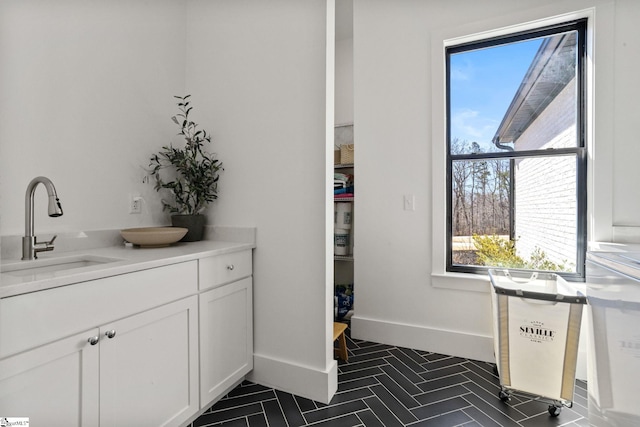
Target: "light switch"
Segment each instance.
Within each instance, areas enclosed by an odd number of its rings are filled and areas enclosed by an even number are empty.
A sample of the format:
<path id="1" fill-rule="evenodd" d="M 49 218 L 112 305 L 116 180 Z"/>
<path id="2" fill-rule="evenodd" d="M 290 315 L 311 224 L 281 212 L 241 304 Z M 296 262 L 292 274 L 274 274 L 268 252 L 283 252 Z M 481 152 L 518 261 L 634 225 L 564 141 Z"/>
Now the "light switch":
<path id="1" fill-rule="evenodd" d="M 411 211 L 415 211 L 415 195 L 411 194 L 407 194 L 409 195 L 404 195 L 404 210 Z"/>
<path id="2" fill-rule="evenodd" d="M 129 213 L 132 214 L 140 214 L 142 210 L 142 204 L 143 200 L 141 196 L 137 195 L 135 195 L 130 197 L 130 206 Z"/>

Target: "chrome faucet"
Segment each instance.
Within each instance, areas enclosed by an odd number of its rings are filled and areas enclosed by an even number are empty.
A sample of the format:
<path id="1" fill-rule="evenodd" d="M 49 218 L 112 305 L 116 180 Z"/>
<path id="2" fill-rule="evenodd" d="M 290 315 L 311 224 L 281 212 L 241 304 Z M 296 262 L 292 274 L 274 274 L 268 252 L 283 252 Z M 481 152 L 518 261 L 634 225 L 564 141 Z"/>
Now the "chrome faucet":
<path id="1" fill-rule="evenodd" d="M 57 236 L 53 236 L 52 240 L 45 242 L 37 242 L 37 238 L 34 234 L 34 215 L 33 211 L 35 190 L 38 184 L 42 183 L 45 187 L 48 194 L 48 215 L 51 217 L 58 217 L 63 215 L 63 211 L 56 193 L 56 189 L 51 180 L 42 176 L 33 179 L 29 184 L 26 191 L 25 200 L 25 235 L 22 239 L 22 260 L 28 260 L 37 259 L 37 252 L 52 251 L 54 248 L 53 243 Z"/>

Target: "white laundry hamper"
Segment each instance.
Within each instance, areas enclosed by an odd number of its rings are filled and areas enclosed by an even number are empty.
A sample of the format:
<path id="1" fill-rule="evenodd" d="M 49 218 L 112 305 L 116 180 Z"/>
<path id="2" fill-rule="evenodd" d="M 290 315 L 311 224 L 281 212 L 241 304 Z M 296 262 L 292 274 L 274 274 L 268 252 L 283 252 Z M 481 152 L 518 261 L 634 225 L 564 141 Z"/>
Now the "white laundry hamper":
<path id="1" fill-rule="evenodd" d="M 490 269 L 489 274 L 492 286 L 493 327 L 497 371 L 499 375 L 501 388 L 499 398 L 507 403 L 513 395 L 520 394 L 549 403 L 549 415 L 558 416 L 563 406 L 571 407 L 573 403 L 577 355 L 583 307 L 587 298 L 575 290 L 559 276 L 553 273 L 529 272 L 511 272 L 507 270 Z"/>

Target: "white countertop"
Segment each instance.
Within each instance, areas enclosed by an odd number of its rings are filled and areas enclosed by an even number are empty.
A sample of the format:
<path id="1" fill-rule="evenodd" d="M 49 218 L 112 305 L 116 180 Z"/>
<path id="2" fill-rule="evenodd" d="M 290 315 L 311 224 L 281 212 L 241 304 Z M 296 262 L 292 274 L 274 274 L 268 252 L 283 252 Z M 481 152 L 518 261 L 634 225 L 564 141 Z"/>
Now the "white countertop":
<path id="1" fill-rule="evenodd" d="M 0 298 L 4 298 L 23 294 L 121 274 L 193 260 L 205 257 L 225 254 L 255 248 L 255 243 L 244 243 L 209 240 L 198 242 L 178 243 L 165 248 L 148 248 L 118 246 L 83 250 L 74 252 L 70 251 L 57 253 L 49 252 L 39 254 L 39 259 L 34 261 L 2 260 L 3 269 L 22 263 L 43 264 L 50 260 L 62 260 L 66 258 L 71 259 L 79 257 L 95 257 L 99 259 L 110 258 L 115 260 L 94 265 L 58 271 L 52 271 L 26 275 L 15 275 L 8 272 L 0 274 Z"/>

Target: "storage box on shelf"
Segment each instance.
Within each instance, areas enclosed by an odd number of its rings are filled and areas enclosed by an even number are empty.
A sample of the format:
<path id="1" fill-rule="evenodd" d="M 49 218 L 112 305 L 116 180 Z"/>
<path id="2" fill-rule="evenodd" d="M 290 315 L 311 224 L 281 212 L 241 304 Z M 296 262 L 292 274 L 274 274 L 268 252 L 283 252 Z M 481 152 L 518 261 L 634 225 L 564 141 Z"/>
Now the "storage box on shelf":
<path id="1" fill-rule="evenodd" d="M 353 164 L 354 162 L 354 144 L 344 144 L 340 146 L 340 163 L 344 165 Z"/>

